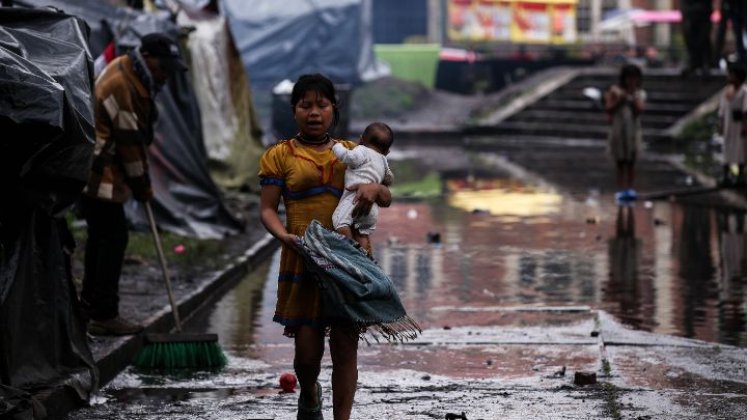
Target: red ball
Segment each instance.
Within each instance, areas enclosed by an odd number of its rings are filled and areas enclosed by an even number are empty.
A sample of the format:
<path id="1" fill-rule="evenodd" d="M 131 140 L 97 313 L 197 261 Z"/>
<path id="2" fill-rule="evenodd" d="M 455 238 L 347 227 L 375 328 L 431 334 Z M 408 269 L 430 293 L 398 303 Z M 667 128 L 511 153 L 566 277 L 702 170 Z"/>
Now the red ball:
<path id="1" fill-rule="evenodd" d="M 297 380 L 296 376 L 292 373 L 286 372 L 281 375 L 279 380 L 280 388 L 285 392 L 293 392 L 296 386 Z"/>

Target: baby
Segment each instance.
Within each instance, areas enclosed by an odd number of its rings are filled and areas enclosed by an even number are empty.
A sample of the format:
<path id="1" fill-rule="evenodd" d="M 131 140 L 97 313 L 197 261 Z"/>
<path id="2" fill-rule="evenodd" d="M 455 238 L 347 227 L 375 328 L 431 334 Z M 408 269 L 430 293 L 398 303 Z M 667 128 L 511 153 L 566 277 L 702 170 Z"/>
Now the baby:
<path id="1" fill-rule="evenodd" d="M 370 251 L 370 241 L 369 236 L 375 228 L 378 216 L 378 207 L 375 203 L 368 214 L 354 219 L 352 214 L 356 192 L 348 190 L 349 187 L 360 184 L 371 183 L 390 185 L 393 180 L 393 175 L 389 167 L 386 157 L 393 142 L 394 138 L 393 132 L 389 126 L 381 122 L 375 122 L 367 126 L 360 138 L 359 144 L 352 149 L 348 149 L 340 143 L 335 144 L 332 149 L 334 153 L 347 167 L 345 175 L 345 190 L 332 216 L 333 226 L 337 232 L 355 240 L 365 249 Z"/>

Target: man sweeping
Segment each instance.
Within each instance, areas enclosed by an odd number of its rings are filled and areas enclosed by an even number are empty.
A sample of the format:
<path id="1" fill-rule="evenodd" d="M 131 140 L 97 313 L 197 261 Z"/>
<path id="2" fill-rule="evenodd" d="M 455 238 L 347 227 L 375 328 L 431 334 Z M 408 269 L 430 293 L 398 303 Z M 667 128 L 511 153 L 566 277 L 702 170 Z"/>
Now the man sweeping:
<path id="1" fill-rule="evenodd" d="M 158 113 L 153 99 L 171 75 L 186 69 L 177 44 L 165 34 L 153 33 L 142 37 L 141 46 L 113 60 L 104 70 L 95 83 L 95 115 L 96 141 L 90 177 L 80 201 L 80 208 L 86 220 L 88 237 L 85 249 L 85 270 L 80 302 L 89 319 L 88 332 L 95 335 L 122 335 L 135 334 L 143 330 L 142 326 L 119 317 L 119 280 L 128 240 L 128 229 L 123 205 L 131 196 L 142 203 L 152 200 L 153 193 L 148 173 L 146 150 L 153 140 L 153 127 Z"/>

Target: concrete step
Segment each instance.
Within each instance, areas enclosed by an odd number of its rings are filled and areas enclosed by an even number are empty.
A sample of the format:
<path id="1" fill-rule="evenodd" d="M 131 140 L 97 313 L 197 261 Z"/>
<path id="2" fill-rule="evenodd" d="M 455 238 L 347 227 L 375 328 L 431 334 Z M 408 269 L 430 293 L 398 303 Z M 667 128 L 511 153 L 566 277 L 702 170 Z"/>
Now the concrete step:
<path id="1" fill-rule="evenodd" d="M 664 82 L 654 83 L 647 80 L 643 83 L 643 88 L 649 93 L 658 92 L 676 94 L 684 94 L 688 95 L 692 94 L 709 96 L 719 91 L 724 85 L 723 81 L 713 82 L 715 81 L 692 81 L 670 82 Z M 616 82 L 611 80 L 607 82 L 593 82 L 581 81 L 574 79 L 563 87 L 571 91 L 575 90 L 580 91 L 587 87 L 595 87 L 604 90 Z"/>
<path id="2" fill-rule="evenodd" d="M 605 116 L 587 119 L 581 118 L 569 118 L 547 117 L 532 117 L 525 115 L 518 115 L 501 123 L 500 125 L 507 123 L 518 123 L 542 125 L 550 124 L 560 126 L 566 126 L 570 127 L 581 126 L 587 127 L 598 126 L 609 130 L 610 124 Z M 643 128 L 646 129 L 661 131 L 668 129 L 671 124 L 643 119 L 642 124 Z"/>
<path id="3" fill-rule="evenodd" d="M 506 121 L 495 127 L 495 133 L 500 134 L 518 134 L 532 136 L 553 136 L 566 138 L 585 139 L 598 139 L 605 142 L 609 131 L 609 127 L 605 125 L 573 124 L 549 123 L 541 123 L 514 121 Z M 643 132 L 644 139 L 657 139 L 663 137 L 661 130 L 651 129 L 644 127 Z"/>
<path id="4" fill-rule="evenodd" d="M 469 134 L 483 134 L 576 139 L 606 139 L 609 129 L 608 118 L 598 104 L 583 96 L 582 89 L 589 86 L 606 87 L 618 81 L 616 71 L 609 69 L 600 69 L 600 74 L 582 74 L 510 116 L 498 124 L 483 125 L 470 129 Z M 653 143 L 660 147 L 666 147 L 670 138 L 664 135 L 665 131 L 720 90 L 725 82 L 723 76 L 714 76 L 703 78 L 689 78 L 679 77 L 675 73 L 663 71 L 645 75 L 644 86 L 648 94 L 648 99 L 642 119 L 645 140 Z"/>
<path id="5" fill-rule="evenodd" d="M 651 103 L 656 102 L 678 102 L 680 101 L 693 104 L 698 104 L 709 97 L 716 93 L 719 89 L 701 88 L 686 91 L 676 90 L 669 91 L 657 90 L 647 90 L 647 102 Z M 587 99 L 583 94 L 583 88 L 566 85 L 551 93 L 547 98 L 560 99 Z"/>
<path id="6" fill-rule="evenodd" d="M 608 115 L 600 110 L 592 111 L 575 112 L 571 111 L 555 111 L 551 112 L 529 109 L 529 110 L 519 113 L 511 117 L 506 121 L 517 122 L 519 121 L 540 123 L 545 122 L 557 122 L 575 124 L 608 125 Z M 668 115 L 648 115 L 644 113 L 641 117 L 644 126 L 663 129 L 667 128 L 673 124 L 678 120 L 678 116 Z"/>
<path id="7" fill-rule="evenodd" d="M 725 83 L 726 79 L 725 75 L 717 75 L 702 77 L 682 77 L 670 75 L 658 75 L 644 72 L 644 84 L 674 84 L 678 83 L 682 84 L 707 83 Z M 603 83 L 608 82 L 618 82 L 618 73 L 613 74 L 582 74 L 573 79 L 573 81 L 596 83 L 597 82 Z"/>
<path id="8" fill-rule="evenodd" d="M 698 92 L 704 90 L 711 90 L 716 91 L 723 87 L 725 83 L 702 82 L 704 83 L 695 82 L 690 83 L 644 83 L 642 88 L 649 92 L 659 91 L 661 92 L 684 93 L 693 91 Z M 573 80 L 566 85 L 569 89 L 582 89 L 586 87 L 595 87 L 604 90 L 608 88 L 616 82 L 604 83 L 582 82 Z"/>
<path id="9" fill-rule="evenodd" d="M 598 109 L 591 101 L 579 99 L 542 99 L 526 109 L 537 110 L 574 110 L 585 111 Z M 691 104 L 671 102 L 656 102 L 647 104 L 645 114 L 668 115 L 684 115 L 691 111 L 693 107 Z"/>

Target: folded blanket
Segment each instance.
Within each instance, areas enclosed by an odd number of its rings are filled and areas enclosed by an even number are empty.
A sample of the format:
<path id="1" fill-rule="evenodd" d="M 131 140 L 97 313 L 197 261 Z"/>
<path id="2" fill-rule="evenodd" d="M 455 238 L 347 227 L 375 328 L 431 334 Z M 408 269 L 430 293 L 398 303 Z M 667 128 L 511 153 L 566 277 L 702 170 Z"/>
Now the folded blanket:
<path id="1" fill-rule="evenodd" d="M 336 232 L 325 229 L 318 221 L 313 220 L 299 243 L 308 272 L 316 276 L 320 286 L 325 317 L 328 323 L 355 324 L 378 340 L 380 336 L 389 341 L 402 341 L 415 338 L 422 331 L 418 324 L 407 315 L 391 280 L 371 257 L 353 241 Z"/>

